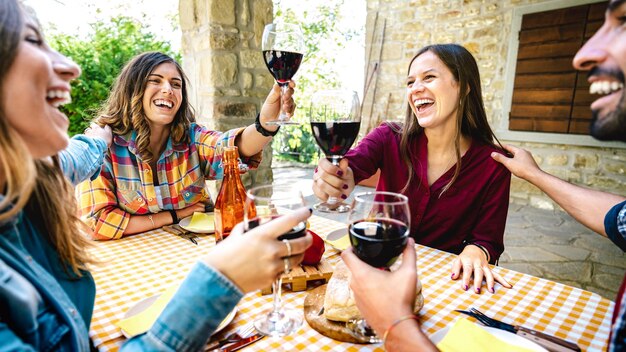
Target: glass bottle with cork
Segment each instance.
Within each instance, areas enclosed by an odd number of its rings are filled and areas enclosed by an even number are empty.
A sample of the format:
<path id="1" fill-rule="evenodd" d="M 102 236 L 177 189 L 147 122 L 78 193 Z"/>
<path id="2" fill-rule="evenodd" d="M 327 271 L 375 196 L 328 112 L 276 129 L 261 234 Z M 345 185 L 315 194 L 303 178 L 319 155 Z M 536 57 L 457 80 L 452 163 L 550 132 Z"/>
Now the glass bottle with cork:
<path id="1" fill-rule="evenodd" d="M 216 243 L 228 237 L 236 224 L 243 221 L 244 215 L 244 208 L 246 197 L 246 192 L 240 177 L 239 156 L 237 146 L 223 147 L 223 152 L 222 161 L 224 170 L 224 174 L 220 190 L 216 199 L 214 211 L 215 227 L 215 233 Z"/>

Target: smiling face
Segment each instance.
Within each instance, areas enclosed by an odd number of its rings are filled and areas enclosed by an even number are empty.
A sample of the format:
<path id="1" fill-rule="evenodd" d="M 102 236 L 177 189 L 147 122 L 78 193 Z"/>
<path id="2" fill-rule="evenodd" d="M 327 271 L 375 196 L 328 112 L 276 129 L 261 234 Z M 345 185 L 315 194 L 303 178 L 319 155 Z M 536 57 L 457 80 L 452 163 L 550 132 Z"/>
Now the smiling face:
<path id="1" fill-rule="evenodd" d="M 157 66 L 149 75 L 147 80 L 143 98 L 143 109 L 145 114 L 151 125 L 162 126 L 168 125 L 172 123 L 181 105 L 182 99 L 182 89 L 183 83 L 181 74 L 173 63 L 166 62 Z"/>
<path id="2" fill-rule="evenodd" d="M 585 44 L 578 52 L 574 59 L 573 64 L 576 69 L 589 71 L 588 80 L 591 84 L 590 93 L 602 95 L 591 104 L 593 119 L 591 125 L 591 135 L 597 139 L 606 140 L 617 140 L 626 141 L 626 96 L 624 92 L 624 72 L 626 72 L 626 35 L 624 19 L 626 15 L 626 0 L 615 0 L 610 2 L 603 25 Z"/>
<path id="3" fill-rule="evenodd" d="M 410 107 L 417 119 L 419 125 L 424 128 L 454 128 L 456 116 L 459 104 L 459 86 L 451 71 L 437 55 L 430 51 L 426 51 L 415 59 L 410 66 L 409 73 L 407 79 L 407 98 Z"/>
<path id="4" fill-rule="evenodd" d="M 16 130 L 26 144 L 34 159 L 52 155 L 65 148 L 68 143 L 67 130 L 70 123 L 65 114 L 57 109 L 62 105 L 71 102 L 70 93 L 70 81 L 80 75 L 80 70 L 77 65 L 66 57 L 51 49 L 43 39 L 34 20 L 27 15 L 26 21 L 17 50 L 17 54 L 2 83 L 2 106 L 9 125 Z"/>

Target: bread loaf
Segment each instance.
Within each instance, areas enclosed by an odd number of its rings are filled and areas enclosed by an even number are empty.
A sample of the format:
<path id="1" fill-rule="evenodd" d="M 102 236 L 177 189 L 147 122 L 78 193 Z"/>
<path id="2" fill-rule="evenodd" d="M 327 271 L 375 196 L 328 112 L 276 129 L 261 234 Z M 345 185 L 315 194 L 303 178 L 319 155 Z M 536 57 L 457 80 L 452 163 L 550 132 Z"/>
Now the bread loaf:
<path id="1" fill-rule="evenodd" d="M 324 314 L 327 320 L 346 322 L 353 319 L 361 319 L 362 317 L 356 305 L 353 294 L 349 286 L 350 274 L 344 263 L 341 261 L 335 266 L 333 274 L 328 283 L 324 300 Z M 415 301 L 414 312 L 417 313 L 424 306 L 424 299 L 421 292 L 422 288 L 419 278 L 416 285 L 416 297 Z"/>

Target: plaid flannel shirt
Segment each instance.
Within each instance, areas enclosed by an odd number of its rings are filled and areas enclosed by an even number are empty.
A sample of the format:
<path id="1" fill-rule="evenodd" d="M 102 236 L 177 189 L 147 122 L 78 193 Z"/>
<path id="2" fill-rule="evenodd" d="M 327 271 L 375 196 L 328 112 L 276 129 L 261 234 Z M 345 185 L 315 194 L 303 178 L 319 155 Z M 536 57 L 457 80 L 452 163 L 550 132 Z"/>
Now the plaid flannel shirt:
<path id="1" fill-rule="evenodd" d="M 166 148 L 159 158 L 156 166 L 161 194 L 163 209 L 158 205 L 151 167 L 138 155 L 135 143 L 136 139 L 136 130 L 124 136 L 115 136 L 99 176 L 93 180 L 81 183 L 77 189 L 81 217 L 94 231 L 94 238 L 100 240 L 120 239 L 132 215 L 139 215 L 159 212 L 163 210 L 182 209 L 198 202 L 206 202 L 210 200 L 210 196 L 205 187 L 205 181 L 223 178 L 221 147 L 234 145 L 235 139 L 242 132 L 244 128 L 234 129 L 223 133 L 209 130 L 197 124 L 192 124 L 190 128 L 191 145 L 181 144 L 174 145 L 169 137 Z M 261 161 L 261 152 L 242 161 L 255 169 Z"/>

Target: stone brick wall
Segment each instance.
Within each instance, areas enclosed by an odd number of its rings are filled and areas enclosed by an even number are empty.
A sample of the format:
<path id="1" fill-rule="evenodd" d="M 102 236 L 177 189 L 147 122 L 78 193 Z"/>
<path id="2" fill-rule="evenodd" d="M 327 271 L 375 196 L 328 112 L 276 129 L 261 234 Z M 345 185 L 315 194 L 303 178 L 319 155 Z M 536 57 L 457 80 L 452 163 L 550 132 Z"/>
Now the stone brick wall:
<path id="1" fill-rule="evenodd" d="M 405 81 L 408 63 L 418 49 L 429 44 L 454 42 L 465 46 L 475 57 L 479 65 L 483 88 L 483 95 L 489 120 L 495 131 L 502 118 L 508 118 L 503 110 L 503 102 L 505 98 L 505 71 L 514 8 L 531 4 L 546 3 L 550 0 L 366 0 L 367 10 L 365 56 L 369 63 L 365 69 L 367 79 L 380 55 L 382 59 L 364 101 L 363 129 L 375 126 L 382 120 L 403 120 L 406 107 L 405 96 Z M 544 170 L 575 183 L 620 194 L 626 194 L 626 150 L 617 148 L 580 147 L 571 145 L 557 144 L 522 143 L 503 140 L 503 143 L 518 145 L 531 150 L 535 155 L 539 164 Z M 550 209 L 558 206 L 536 188 L 521 180 L 514 178 L 512 182 L 511 199 L 516 203 Z M 386 24 L 384 39 L 382 33 L 385 20 Z M 379 51 L 381 41 L 383 42 L 381 55 Z"/>
<path id="2" fill-rule="evenodd" d="M 274 81 L 264 64 L 261 51 L 261 39 L 264 26 L 273 20 L 273 7 L 272 0 L 179 0 L 179 14 L 182 33 L 182 44 L 183 66 L 191 84 L 190 99 L 199 122 L 215 130 L 225 131 L 232 128 L 246 126 L 253 122 Z M 250 172 L 242 177 L 245 186 L 272 182 L 271 159 L 271 146 L 267 145 L 263 155 L 264 159 L 258 170 Z"/>

